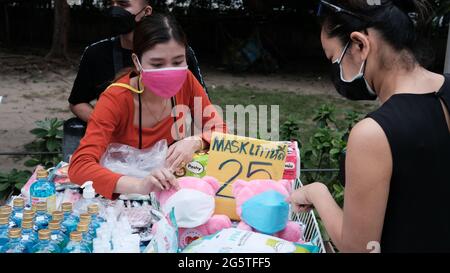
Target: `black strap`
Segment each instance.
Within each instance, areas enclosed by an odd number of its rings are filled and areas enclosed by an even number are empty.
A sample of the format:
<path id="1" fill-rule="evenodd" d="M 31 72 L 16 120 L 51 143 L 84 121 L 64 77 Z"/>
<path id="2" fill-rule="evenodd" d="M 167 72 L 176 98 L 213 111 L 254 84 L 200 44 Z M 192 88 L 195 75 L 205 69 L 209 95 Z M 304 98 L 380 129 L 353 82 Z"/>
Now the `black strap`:
<path id="1" fill-rule="evenodd" d="M 200 68 L 196 55 L 193 49 L 189 46 L 188 45 L 186 49 L 187 55 L 187 60 L 189 68 L 192 72 L 195 77 L 200 83 L 203 87 L 207 96 L 209 96 L 207 87 L 202 74 Z"/>
<path id="2" fill-rule="evenodd" d="M 444 103 L 447 108 L 447 109 L 450 113 L 450 74 L 445 74 L 444 77 L 445 77 L 445 81 L 443 86 L 439 92 L 438 91 L 437 95 Z"/>
<path id="3" fill-rule="evenodd" d="M 139 149 L 142 149 L 142 107 L 141 94 L 138 94 L 139 104 Z"/>
<path id="4" fill-rule="evenodd" d="M 171 102 L 173 114 L 174 125 L 178 124 L 177 123 L 177 117 L 176 106 L 175 108 L 176 104 L 176 99 L 177 98 L 173 97 L 171 98 Z M 178 138 L 179 140 L 179 134 L 178 129 L 175 125 L 176 130 L 175 130 L 177 135 L 177 139 L 175 139 L 175 141 L 176 143 Z"/>
<path id="5" fill-rule="evenodd" d="M 113 44 L 113 56 L 114 72 L 116 76 L 124 67 L 123 58 L 123 53 L 121 44 L 119 35 L 118 37 L 116 37 L 112 38 Z"/>

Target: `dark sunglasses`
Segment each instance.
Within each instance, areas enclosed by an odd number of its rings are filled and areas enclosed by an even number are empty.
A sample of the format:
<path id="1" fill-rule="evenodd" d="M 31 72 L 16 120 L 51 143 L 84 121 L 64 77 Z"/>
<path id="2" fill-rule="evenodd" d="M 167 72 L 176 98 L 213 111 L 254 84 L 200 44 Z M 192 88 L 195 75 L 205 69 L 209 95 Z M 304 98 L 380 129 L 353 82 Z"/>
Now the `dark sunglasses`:
<path id="1" fill-rule="evenodd" d="M 323 16 L 323 9 L 326 8 L 336 13 L 339 13 L 348 15 L 356 18 L 363 21 L 368 21 L 369 18 L 365 16 L 358 14 L 343 8 L 323 0 L 321 0 L 318 7 L 317 16 Z"/>

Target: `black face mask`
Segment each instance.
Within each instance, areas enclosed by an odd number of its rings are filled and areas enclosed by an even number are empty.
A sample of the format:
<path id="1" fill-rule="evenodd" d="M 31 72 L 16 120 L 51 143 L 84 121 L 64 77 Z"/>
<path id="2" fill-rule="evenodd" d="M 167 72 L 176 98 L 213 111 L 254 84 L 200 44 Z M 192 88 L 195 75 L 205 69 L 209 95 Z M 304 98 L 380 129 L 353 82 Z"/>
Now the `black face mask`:
<path id="1" fill-rule="evenodd" d="M 350 44 L 350 41 L 344 49 L 342 55 L 337 61 L 332 64 L 331 78 L 334 85 L 339 94 L 350 100 L 360 101 L 361 100 L 376 100 L 377 96 L 368 83 L 364 77 L 366 61 L 362 64 L 360 71 L 352 80 L 348 81 L 344 80 L 343 75 L 342 64 L 342 60 L 345 55 L 348 48 Z"/>
<path id="2" fill-rule="evenodd" d="M 133 14 L 121 7 L 116 6 L 112 6 L 114 7 L 111 7 L 108 13 L 109 17 L 111 21 L 112 27 L 114 34 L 118 35 L 127 34 L 135 30 L 136 22 L 135 18 L 138 16 Z M 138 13 L 139 15 L 145 8 Z"/>

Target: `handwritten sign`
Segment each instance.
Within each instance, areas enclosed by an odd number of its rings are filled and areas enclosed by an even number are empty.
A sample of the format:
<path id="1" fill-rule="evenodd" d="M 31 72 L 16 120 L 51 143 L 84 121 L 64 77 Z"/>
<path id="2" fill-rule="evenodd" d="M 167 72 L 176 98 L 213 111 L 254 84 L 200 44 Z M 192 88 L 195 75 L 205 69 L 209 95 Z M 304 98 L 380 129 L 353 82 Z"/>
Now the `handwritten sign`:
<path id="1" fill-rule="evenodd" d="M 214 132 L 212 136 L 209 154 L 209 158 L 207 171 L 207 175 L 215 177 L 221 184 L 216 196 L 216 214 L 223 214 L 227 215 L 234 220 L 240 220 L 236 213 L 236 207 L 232 192 L 232 183 L 238 179 L 248 181 L 258 179 L 263 179 L 280 180 L 283 176 L 287 154 L 287 144 L 280 142 L 274 142 Z"/>

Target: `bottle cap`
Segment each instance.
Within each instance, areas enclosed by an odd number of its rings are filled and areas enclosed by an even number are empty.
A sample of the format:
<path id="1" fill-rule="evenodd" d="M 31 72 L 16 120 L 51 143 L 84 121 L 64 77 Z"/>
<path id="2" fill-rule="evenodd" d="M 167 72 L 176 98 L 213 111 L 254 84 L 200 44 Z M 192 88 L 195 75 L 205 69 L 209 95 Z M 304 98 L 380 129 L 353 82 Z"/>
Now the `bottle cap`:
<path id="1" fill-rule="evenodd" d="M 61 221 L 64 219 L 64 213 L 61 211 L 55 211 L 53 212 L 52 213 L 52 220 Z"/>
<path id="2" fill-rule="evenodd" d="M 80 221 L 85 221 L 90 222 L 91 220 L 91 215 L 87 213 L 84 213 L 80 214 Z"/>
<path id="3" fill-rule="evenodd" d="M 5 212 L 10 214 L 12 211 L 12 207 L 10 206 L 5 205 L 5 206 L 0 207 L 0 212 Z"/>
<path id="4" fill-rule="evenodd" d="M 38 170 L 37 173 L 36 178 L 38 179 L 43 178 L 47 178 L 48 176 L 48 172 L 45 170 Z"/>
<path id="5" fill-rule="evenodd" d="M 60 228 L 60 221 L 56 220 L 53 220 L 49 222 L 48 228 L 51 230 L 59 230 Z"/>
<path id="6" fill-rule="evenodd" d="M 4 217 L 9 218 L 11 214 L 7 212 L 1 211 L 0 212 L 0 217 Z"/>
<path id="7" fill-rule="evenodd" d="M 9 224 L 9 216 L 1 216 L 0 219 L 0 225 L 4 225 Z"/>
<path id="8" fill-rule="evenodd" d="M 97 214 L 99 212 L 99 208 L 98 204 L 92 204 L 88 206 L 88 213 L 92 215 L 93 214 Z"/>
<path id="9" fill-rule="evenodd" d="M 50 230 L 46 229 L 43 229 L 38 231 L 38 238 L 41 240 L 49 240 L 50 238 Z"/>
<path id="10" fill-rule="evenodd" d="M 79 242 L 80 241 L 82 240 L 82 233 L 79 231 L 74 231 L 70 233 L 70 240 Z"/>
<path id="11" fill-rule="evenodd" d="M 89 230 L 88 225 L 89 224 L 85 223 L 80 222 L 77 226 L 77 231 L 83 232 L 87 232 Z"/>
<path id="12" fill-rule="evenodd" d="M 65 212 L 72 212 L 73 206 L 73 204 L 69 202 L 64 202 L 66 203 L 62 203 L 62 211 Z"/>
<path id="13" fill-rule="evenodd" d="M 21 236 L 21 229 L 19 228 L 13 228 L 9 230 L 9 238 L 20 238 Z"/>
<path id="14" fill-rule="evenodd" d="M 36 203 L 36 210 L 39 211 L 46 211 L 47 209 L 47 203 L 45 202 L 40 202 Z"/>
<path id="15" fill-rule="evenodd" d="M 36 212 L 30 209 L 27 209 L 23 211 L 23 215 L 24 217 L 26 216 L 30 216 L 35 217 L 33 216 L 37 213 Z"/>
<path id="16" fill-rule="evenodd" d="M 32 219 L 23 219 L 22 222 L 22 228 L 25 229 L 31 229 L 33 227 L 33 223 Z"/>
<path id="17" fill-rule="evenodd" d="M 13 206 L 16 207 L 23 208 L 25 204 L 25 200 L 22 198 L 15 198 L 13 202 Z"/>

